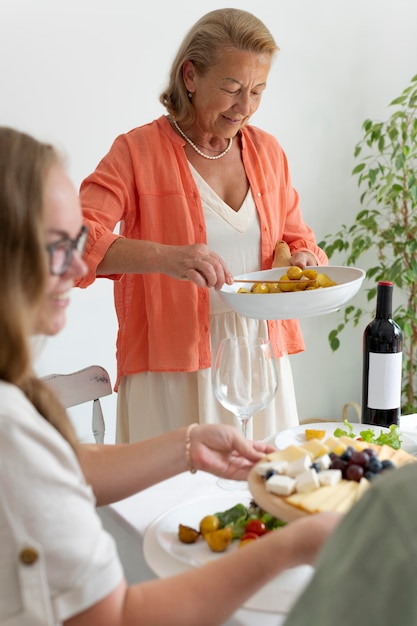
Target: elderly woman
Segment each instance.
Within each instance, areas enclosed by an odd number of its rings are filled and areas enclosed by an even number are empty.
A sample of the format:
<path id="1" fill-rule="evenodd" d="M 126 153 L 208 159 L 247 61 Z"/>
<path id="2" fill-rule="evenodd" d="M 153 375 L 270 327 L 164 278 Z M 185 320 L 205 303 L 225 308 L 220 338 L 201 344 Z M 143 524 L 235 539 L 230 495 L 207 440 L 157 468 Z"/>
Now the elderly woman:
<path id="1" fill-rule="evenodd" d="M 113 540 L 103 529 L 94 506 L 115 501 L 188 469 L 203 469 L 226 477 L 246 478 L 249 469 L 271 447 L 245 440 L 235 428 L 225 425 L 199 425 L 172 431 L 152 440 L 125 445 L 90 445 L 78 443 L 64 409 L 45 384 L 34 375 L 31 360 L 31 334 L 55 335 L 64 325 L 73 280 L 87 271 L 82 256 L 86 235 L 77 194 L 52 147 L 11 129 L 0 128 L 0 294 L 0 466 L 2 482 L 0 493 L 0 623 L 4 626 L 72 626 L 177 625 L 180 614 L 182 626 L 220 625 L 245 600 L 285 568 L 311 561 L 338 518 L 333 516 L 316 516 L 305 522 L 292 524 L 206 566 L 173 578 L 148 582 L 128 588 Z"/>
<path id="2" fill-rule="evenodd" d="M 272 341 L 280 382 L 275 400 L 254 419 L 254 437 L 262 439 L 280 430 L 299 424 L 289 357 L 305 348 L 297 320 L 263 321 L 242 317 L 224 305 L 216 291 L 225 283 L 232 283 L 232 275 L 271 268 L 277 241 L 284 241 L 289 247 L 288 265 L 307 266 L 327 264 L 327 256 L 318 248 L 311 228 L 303 221 L 297 193 L 292 186 L 286 156 L 275 138 L 248 123 L 260 104 L 273 60 L 279 48 L 266 26 L 251 13 L 235 9 L 219 9 L 204 15 L 188 32 L 174 60 L 168 85 L 159 99 L 169 114 L 118 137 L 93 173 L 81 185 L 81 202 L 89 233 L 85 259 L 89 272 L 76 284 L 87 288 L 99 275 L 115 280 L 115 303 L 119 326 L 117 344 L 118 438 L 121 442 L 143 439 L 195 421 L 233 423 L 233 416 L 215 400 L 211 385 L 210 368 L 220 340 L 228 336 L 268 337 Z M 120 221 L 120 233 L 114 230 Z"/>

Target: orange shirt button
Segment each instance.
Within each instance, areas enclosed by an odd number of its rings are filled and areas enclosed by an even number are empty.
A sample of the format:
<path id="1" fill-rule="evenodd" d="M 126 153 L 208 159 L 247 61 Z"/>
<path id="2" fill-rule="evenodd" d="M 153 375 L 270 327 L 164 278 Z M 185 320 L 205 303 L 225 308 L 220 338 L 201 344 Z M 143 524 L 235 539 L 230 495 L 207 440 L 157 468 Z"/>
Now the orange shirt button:
<path id="1" fill-rule="evenodd" d="M 25 565 L 31 565 L 37 561 L 39 556 L 37 550 L 31 547 L 27 547 L 23 549 L 22 549 L 19 556 L 20 561 Z"/>

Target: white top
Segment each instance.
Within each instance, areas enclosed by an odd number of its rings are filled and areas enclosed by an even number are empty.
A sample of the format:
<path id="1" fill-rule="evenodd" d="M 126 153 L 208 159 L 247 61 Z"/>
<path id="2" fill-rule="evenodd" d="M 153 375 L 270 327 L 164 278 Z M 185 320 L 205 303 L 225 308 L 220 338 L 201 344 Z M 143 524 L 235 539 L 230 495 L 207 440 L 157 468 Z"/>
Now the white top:
<path id="1" fill-rule="evenodd" d="M 91 489 L 86 483 L 77 459 L 70 446 L 62 437 L 35 409 L 20 390 L 12 384 L 0 382 L 0 473 L 2 481 L 0 496 L 0 622 L 1 626 L 56 625 L 91 606 L 114 590 L 124 577 L 114 541 L 103 529 L 95 508 L 95 499 Z M 23 565 L 20 559 L 21 550 L 30 547 L 37 558 L 33 565 Z"/>
<path id="2" fill-rule="evenodd" d="M 200 193 L 205 218 L 208 247 L 221 257 L 233 275 L 258 271 L 261 267 L 261 237 L 259 220 L 251 190 L 250 188 L 240 208 L 237 212 L 224 202 L 200 175 L 190 163 L 190 168 Z M 232 311 L 221 299 L 216 290 L 210 288 L 210 315 Z M 265 321 L 252 319 L 249 323 L 256 328 L 262 327 L 263 333 L 267 332 L 267 325 Z"/>

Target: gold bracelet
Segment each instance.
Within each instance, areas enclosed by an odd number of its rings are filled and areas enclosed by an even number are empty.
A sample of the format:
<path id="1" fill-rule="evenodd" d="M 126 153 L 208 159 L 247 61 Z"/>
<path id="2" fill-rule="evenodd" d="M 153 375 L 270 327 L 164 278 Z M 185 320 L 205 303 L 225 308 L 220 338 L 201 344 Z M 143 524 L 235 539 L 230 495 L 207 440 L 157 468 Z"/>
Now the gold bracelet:
<path id="1" fill-rule="evenodd" d="M 198 425 L 197 423 L 193 423 L 188 426 L 186 431 L 185 448 L 185 454 L 188 467 L 190 473 L 195 474 L 197 471 L 195 467 L 193 466 L 191 458 L 191 432 L 194 427 Z"/>

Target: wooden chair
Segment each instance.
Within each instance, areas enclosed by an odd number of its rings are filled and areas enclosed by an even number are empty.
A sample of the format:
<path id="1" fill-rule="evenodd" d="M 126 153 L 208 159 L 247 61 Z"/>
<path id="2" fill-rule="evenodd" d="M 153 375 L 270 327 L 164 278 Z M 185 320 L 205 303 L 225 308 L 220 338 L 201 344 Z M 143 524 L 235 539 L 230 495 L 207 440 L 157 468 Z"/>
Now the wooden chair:
<path id="1" fill-rule="evenodd" d="M 100 398 L 112 394 L 112 386 L 108 372 L 102 367 L 97 365 L 93 365 L 80 370 L 66 374 L 51 374 L 42 378 L 55 392 L 66 409 L 89 401 L 93 401 L 92 417 L 92 430 L 96 443 L 104 443 L 105 423 L 100 402 Z"/>

